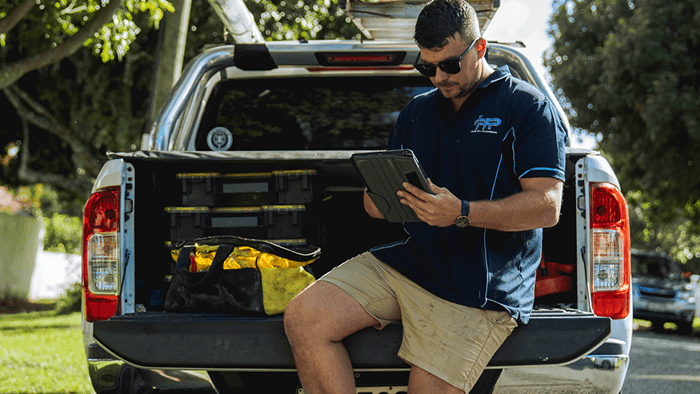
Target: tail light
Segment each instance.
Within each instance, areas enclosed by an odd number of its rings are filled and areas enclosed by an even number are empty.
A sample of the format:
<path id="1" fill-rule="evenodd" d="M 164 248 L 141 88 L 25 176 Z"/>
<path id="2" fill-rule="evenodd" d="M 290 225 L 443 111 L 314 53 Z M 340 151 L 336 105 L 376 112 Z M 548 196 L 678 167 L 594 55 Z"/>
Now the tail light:
<path id="1" fill-rule="evenodd" d="M 94 321 L 105 320 L 115 315 L 118 307 L 120 253 L 119 238 L 119 209 L 120 195 L 119 186 L 94 193 L 87 202 L 85 207 L 83 225 L 83 253 L 82 257 L 84 314 L 87 321 Z"/>
<path id="2" fill-rule="evenodd" d="M 591 185 L 591 215 L 593 270 L 591 283 L 592 305 L 595 315 L 610 317 L 614 319 L 622 319 L 628 317 L 631 291 L 630 276 L 630 239 L 628 207 L 625 198 L 617 188 L 610 184 L 599 183 Z"/>

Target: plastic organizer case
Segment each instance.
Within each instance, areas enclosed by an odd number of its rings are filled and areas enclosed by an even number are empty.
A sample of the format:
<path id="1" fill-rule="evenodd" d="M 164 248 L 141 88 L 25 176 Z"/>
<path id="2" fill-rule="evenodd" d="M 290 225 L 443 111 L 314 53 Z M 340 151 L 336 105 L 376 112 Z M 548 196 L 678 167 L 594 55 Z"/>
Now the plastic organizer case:
<path id="1" fill-rule="evenodd" d="M 304 239 L 304 221 L 307 208 L 303 205 L 264 205 L 252 207 L 224 207 L 220 208 L 198 207 L 166 207 L 165 212 L 171 216 L 171 238 L 174 242 L 215 235 L 234 235 L 249 238 L 266 239 L 270 240 L 277 239 Z"/>
<path id="2" fill-rule="evenodd" d="M 315 170 L 293 170 L 251 173 L 222 174 L 218 173 L 181 173 L 176 176 L 182 181 L 182 204 L 187 207 L 242 206 L 279 205 L 292 204 L 305 204 L 313 201 L 313 177 L 317 174 Z"/>

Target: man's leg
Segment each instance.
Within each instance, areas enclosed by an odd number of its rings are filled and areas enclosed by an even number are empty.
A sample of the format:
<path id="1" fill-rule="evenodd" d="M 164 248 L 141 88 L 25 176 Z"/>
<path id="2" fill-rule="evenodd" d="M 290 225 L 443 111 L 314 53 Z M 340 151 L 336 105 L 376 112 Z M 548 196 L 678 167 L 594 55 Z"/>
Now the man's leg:
<path id="1" fill-rule="evenodd" d="M 463 390 L 456 387 L 420 368 L 412 364 L 409 377 L 408 390 L 408 394 L 465 394 Z"/>
<path id="2" fill-rule="evenodd" d="M 337 393 L 355 394 L 354 377 L 349 357 L 346 350 L 340 341 L 347 336 L 362 329 L 379 324 L 377 320 L 367 313 L 361 305 L 345 291 L 333 284 L 322 281 L 318 281 L 297 296 L 287 307 L 284 317 L 285 329 L 290 342 L 299 376 L 304 389 L 311 394 Z"/>

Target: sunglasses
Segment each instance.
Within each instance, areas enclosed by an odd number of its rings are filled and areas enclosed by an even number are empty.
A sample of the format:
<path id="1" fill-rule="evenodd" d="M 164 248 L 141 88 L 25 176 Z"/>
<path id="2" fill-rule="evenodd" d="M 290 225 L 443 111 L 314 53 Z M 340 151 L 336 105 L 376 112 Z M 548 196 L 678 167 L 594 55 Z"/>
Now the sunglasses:
<path id="1" fill-rule="evenodd" d="M 481 37 L 476 37 L 472 42 L 466 50 L 457 58 L 447 60 L 440 62 L 436 65 L 426 63 L 416 64 L 414 66 L 420 73 L 428 77 L 434 77 L 438 66 L 443 72 L 450 74 L 458 74 L 461 70 L 461 61 L 464 56 L 471 50 L 474 45 Z"/>

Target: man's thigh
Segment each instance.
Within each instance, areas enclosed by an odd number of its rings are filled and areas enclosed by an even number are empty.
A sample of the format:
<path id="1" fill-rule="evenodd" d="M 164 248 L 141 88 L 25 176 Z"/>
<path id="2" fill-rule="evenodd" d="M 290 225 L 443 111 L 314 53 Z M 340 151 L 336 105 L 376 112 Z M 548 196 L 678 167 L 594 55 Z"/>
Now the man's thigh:
<path id="1" fill-rule="evenodd" d="M 392 322 L 401 319 L 401 313 L 395 290 L 391 287 L 394 281 L 391 277 L 393 269 L 389 268 L 370 253 L 366 252 L 355 257 L 335 268 L 321 278 L 317 282 L 327 282 L 340 288 L 358 303 L 371 316 L 375 319 L 374 327 L 380 329 Z"/>
<path id="2" fill-rule="evenodd" d="M 311 335 L 319 339 L 324 339 L 334 341 L 339 341 L 351 334 L 367 327 L 379 324 L 376 319 L 369 315 L 359 303 L 346 292 L 337 286 L 327 282 L 316 281 L 291 301 L 286 310 L 284 318 L 287 331 L 293 330 L 302 335 Z"/>
<path id="3" fill-rule="evenodd" d="M 402 310 L 404 335 L 399 357 L 424 371 L 441 379 L 462 391 L 468 392 L 474 385 L 493 355 L 517 325 L 508 312 L 482 310 L 452 303 L 439 298 L 420 288 L 404 287 L 404 294 L 398 294 Z"/>

